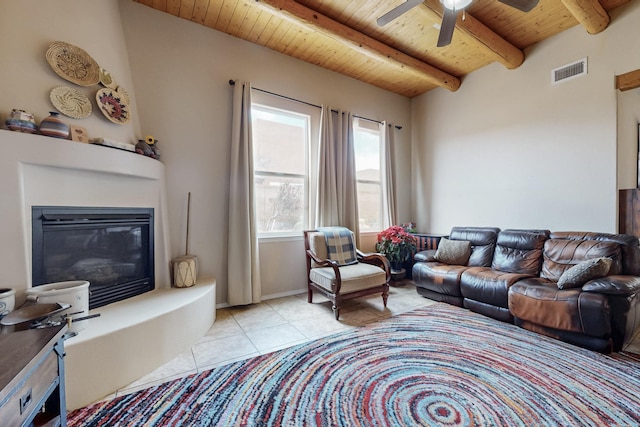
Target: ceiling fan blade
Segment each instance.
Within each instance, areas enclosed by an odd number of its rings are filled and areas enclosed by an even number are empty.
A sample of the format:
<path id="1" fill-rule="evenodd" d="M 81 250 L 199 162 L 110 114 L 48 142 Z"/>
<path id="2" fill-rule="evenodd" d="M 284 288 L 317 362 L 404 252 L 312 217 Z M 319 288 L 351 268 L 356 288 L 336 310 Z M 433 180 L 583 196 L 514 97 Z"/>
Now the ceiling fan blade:
<path id="1" fill-rule="evenodd" d="M 532 9 L 538 4 L 539 0 L 499 0 L 500 2 L 518 9 L 524 12 L 528 12 Z"/>
<path id="2" fill-rule="evenodd" d="M 445 8 L 444 11 L 443 18 L 441 26 L 438 40 L 437 47 L 443 47 L 451 43 L 453 34 L 455 27 L 457 16 L 457 11 L 451 9 Z"/>
<path id="3" fill-rule="evenodd" d="M 395 8 L 386 13 L 377 19 L 377 26 L 383 26 L 395 19 L 414 7 L 424 2 L 422 0 L 407 0 Z"/>

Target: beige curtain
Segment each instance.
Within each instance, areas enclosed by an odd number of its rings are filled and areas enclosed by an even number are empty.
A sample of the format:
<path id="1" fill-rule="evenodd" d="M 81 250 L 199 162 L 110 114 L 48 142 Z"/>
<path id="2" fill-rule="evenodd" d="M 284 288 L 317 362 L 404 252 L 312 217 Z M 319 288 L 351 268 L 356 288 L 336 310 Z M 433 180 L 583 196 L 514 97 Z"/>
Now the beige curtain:
<path id="1" fill-rule="evenodd" d="M 386 228 L 393 225 L 397 225 L 397 210 L 395 196 L 395 188 L 393 155 L 395 134 L 395 126 L 383 121 L 384 132 L 383 145 L 383 153 L 384 157 L 383 168 L 383 178 L 382 191 L 384 211 L 383 226 Z"/>
<path id="2" fill-rule="evenodd" d="M 228 304 L 232 306 L 259 303 L 261 298 L 261 292 L 258 243 L 255 218 L 254 193 L 253 158 L 251 122 L 251 82 L 236 82 L 233 89 L 232 124 L 230 167 L 228 246 Z"/>
<path id="3" fill-rule="evenodd" d="M 353 116 L 350 112 L 332 111 L 328 106 L 322 106 L 318 164 L 318 182 L 316 212 L 316 227 L 325 226 L 343 226 L 352 230 L 356 237 L 357 243 L 359 243 L 359 225 L 358 216 L 353 129 Z"/>

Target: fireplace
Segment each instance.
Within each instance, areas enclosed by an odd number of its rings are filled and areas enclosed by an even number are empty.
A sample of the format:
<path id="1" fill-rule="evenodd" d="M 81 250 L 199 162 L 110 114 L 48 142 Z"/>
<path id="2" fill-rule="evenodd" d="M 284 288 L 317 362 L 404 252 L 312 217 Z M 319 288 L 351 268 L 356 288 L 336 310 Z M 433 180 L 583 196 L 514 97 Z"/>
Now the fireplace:
<path id="1" fill-rule="evenodd" d="M 48 283 L 71 280 L 85 280 L 90 282 L 90 291 L 89 305 L 90 309 L 96 308 L 154 290 L 154 208 L 79 207 L 33 206 L 32 212 L 32 283 L 34 287 Z"/>

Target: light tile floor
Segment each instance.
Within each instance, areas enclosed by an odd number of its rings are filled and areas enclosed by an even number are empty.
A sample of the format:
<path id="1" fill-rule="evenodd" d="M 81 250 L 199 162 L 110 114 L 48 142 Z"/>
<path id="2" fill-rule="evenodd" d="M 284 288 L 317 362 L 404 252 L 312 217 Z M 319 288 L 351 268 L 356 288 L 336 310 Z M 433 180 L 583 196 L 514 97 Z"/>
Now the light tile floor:
<path id="1" fill-rule="evenodd" d="M 187 351 L 149 374 L 118 391 L 107 399 L 141 390 L 164 382 L 197 373 L 230 363 L 303 343 L 339 332 L 350 329 L 436 303 L 417 294 L 415 286 L 410 280 L 397 282 L 391 287 L 386 310 L 380 295 L 374 295 L 345 302 L 340 311 L 340 321 L 335 321 L 330 302 L 319 294 L 315 294 L 313 304 L 308 304 L 306 293 L 266 301 L 255 305 L 217 309 L 215 322 L 209 331 Z"/>
<path id="2" fill-rule="evenodd" d="M 339 332 L 354 328 L 436 303 L 417 294 L 414 284 L 409 280 L 397 282 L 391 287 L 387 308 L 384 309 L 381 297 L 377 295 L 349 301 L 341 308 L 339 321 L 335 321 L 330 302 L 320 295 L 315 295 L 313 304 L 307 303 L 306 293 L 283 298 L 268 300 L 256 305 L 218 309 L 216 315 L 216 320 L 209 331 L 187 351 L 149 374 L 118 391 L 107 399 L 141 390 L 167 381 L 184 377 L 220 366 L 310 341 Z M 625 350 L 640 354 L 640 332 Z"/>

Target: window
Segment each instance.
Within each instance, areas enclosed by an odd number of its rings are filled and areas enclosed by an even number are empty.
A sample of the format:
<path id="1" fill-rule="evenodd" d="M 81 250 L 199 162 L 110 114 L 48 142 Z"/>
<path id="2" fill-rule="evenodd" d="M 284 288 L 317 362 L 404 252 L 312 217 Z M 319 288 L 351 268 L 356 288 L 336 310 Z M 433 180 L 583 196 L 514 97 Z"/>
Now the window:
<path id="1" fill-rule="evenodd" d="M 315 193 L 310 195 L 311 189 L 317 188 L 318 162 L 317 158 L 321 111 L 318 107 L 255 90 L 253 93 L 252 118 L 255 204 L 258 233 L 260 238 L 273 238 L 299 236 L 301 231 L 315 225 L 316 201 Z M 382 231 L 384 225 L 383 214 L 383 145 L 384 129 L 380 123 L 356 117 L 353 122 L 356 175 L 360 232 L 371 233 Z"/>
<path id="2" fill-rule="evenodd" d="M 252 120 L 256 210 L 258 233 L 262 235 L 275 235 L 292 234 L 307 227 L 308 199 L 308 155 L 310 131 L 310 116 L 262 105 L 254 104 L 252 108 Z"/>
<path id="3" fill-rule="evenodd" d="M 382 177 L 382 129 L 379 123 L 355 117 L 353 125 L 354 129 L 354 145 L 358 203 L 360 232 L 377 232 L 383 230 Z"/>

